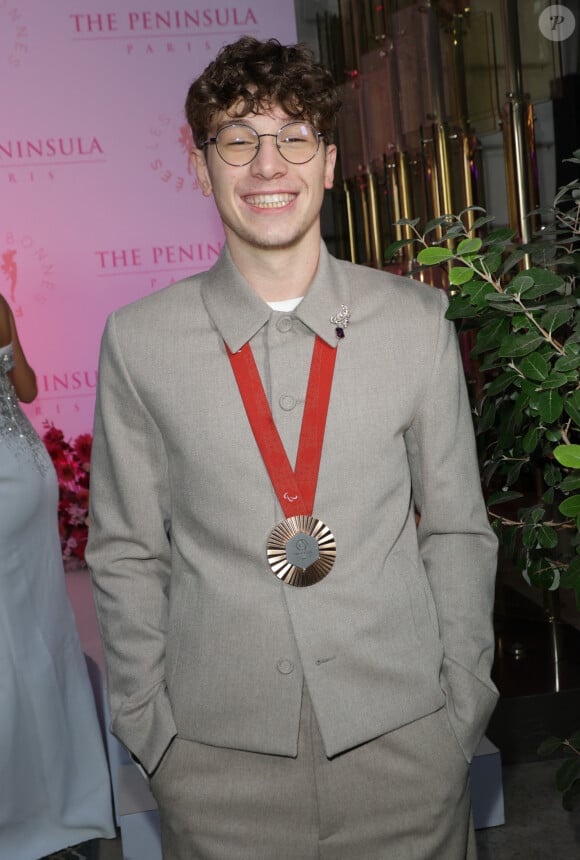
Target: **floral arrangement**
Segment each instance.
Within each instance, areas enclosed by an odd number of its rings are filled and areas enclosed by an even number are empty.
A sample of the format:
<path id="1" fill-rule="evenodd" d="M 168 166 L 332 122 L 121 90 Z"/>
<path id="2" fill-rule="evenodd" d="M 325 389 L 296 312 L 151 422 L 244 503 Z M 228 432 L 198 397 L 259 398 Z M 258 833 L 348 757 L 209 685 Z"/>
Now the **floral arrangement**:
<path id="1" fill-rule="evenodd" d="M 89 433 L 81 434 L 73 440 L 66 440 L 62 431 L 46 420 L 44 424 L 46 429 L 43 437 L 43 441 L 51 458 L 56 471 L 59 487 L 58 524 L 64 560 L 75 558 L 84 562 L 88 531 L 88 515 L 90 464 L 92 437 Z"/>

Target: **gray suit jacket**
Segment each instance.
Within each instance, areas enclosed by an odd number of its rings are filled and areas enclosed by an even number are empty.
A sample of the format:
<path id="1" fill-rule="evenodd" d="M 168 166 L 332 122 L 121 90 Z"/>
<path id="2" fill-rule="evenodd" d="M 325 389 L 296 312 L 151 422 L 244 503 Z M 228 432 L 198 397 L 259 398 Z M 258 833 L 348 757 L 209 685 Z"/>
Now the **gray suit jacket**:
<path id="1" fill-rule="evenodd" d="M 470 411 L 453 324 L 444 319 L 446 296 L 438 289 L 333 259 L 322 246 L 318 273 L 305 299 L 292 314 L 271 311 L 236 271 L 226 249 L 211 271 L 185 280 L 111 314 L 102 344 L 91 475 L 91 530 L 87 553 L 106 656 L 113 732 L 152 772 L 174 735 L 215 745 L 289 756 L 296 755 L 302 685 L 306 681 L 329 757 L 447 705 L 451 723 L 467 760 L 472 755 L 497 699 L 489 674 L 493 654 L 492 609 L 497 548 L 481 495 Z M 328 525 L 336 537 L 337 560 L 328 577 L 310 588 L 295 588 L 281 583 L 266 565 L 265 544 L 270 530 L 283 516 L 250 429 L 223 342 L 234 352 L 250 341 L 285 449 L 294 464 L 313 342 L 316 333 L 338 349 L 314 514 Z M 345 303 L 352 320 L 340 343 L 329 319 Z"/>

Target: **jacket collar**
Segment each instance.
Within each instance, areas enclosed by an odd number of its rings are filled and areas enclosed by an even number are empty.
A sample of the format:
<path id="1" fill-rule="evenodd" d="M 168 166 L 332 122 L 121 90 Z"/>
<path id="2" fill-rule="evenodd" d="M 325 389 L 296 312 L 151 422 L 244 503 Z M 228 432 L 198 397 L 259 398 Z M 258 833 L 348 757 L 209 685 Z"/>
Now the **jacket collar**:
<path id="1" fill-rule="evenodd" d="M 266 324 L 274 312 L 254 291 L 238 271 L 225 245 L 214 267 L 203 275 L 201 291 L 206 310 L 231 351 L 236 352 Z M 305 297 L 293 313 L 300 321 L 331 346 L 337 346 L 335 327 L 330 321 L 330 317 L 338 312 L 343 304 L 350 307 L 350 288 L 347 279 L 338 262 L 328 252 L 325 245 L 321 242 L 318 270 Z"/>

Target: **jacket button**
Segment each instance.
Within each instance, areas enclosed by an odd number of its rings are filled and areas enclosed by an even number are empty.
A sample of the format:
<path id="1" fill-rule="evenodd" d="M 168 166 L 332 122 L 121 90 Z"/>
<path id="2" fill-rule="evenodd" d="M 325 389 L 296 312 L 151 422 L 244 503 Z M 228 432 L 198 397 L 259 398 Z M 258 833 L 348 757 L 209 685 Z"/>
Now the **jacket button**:
<path id="1" fill-rule="evenodd" d="M 293 320 L 291 316 L 284 316 L 279 318 L 276 324 L 278 330 L 283 333 L 287 333 L 292 329 L 293 325 Z"/>
<path id="2" fill-rule="evenodd" d="M 292 673 L 295 667 L 293 662 L 286 659 L 282 659 L 277 662 L 276 667 L 278 671 L 282 674 L 288 674 Z"/>
<path id="3" fill-rule="evenodd" d="M 279 404 L 281 408 L 285 411 L 290 411 L 295 408 L 297 400 L 293 396 L 289 395 L 282 395 L 279 399 Z"/>

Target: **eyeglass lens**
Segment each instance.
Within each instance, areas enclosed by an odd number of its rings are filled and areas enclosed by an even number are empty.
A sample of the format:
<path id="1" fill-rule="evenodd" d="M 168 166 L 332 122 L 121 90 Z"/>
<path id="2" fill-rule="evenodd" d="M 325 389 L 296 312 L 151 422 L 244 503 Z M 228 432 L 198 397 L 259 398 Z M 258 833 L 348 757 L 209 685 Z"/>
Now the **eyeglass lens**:
<path id="1" fill-rule="evenodd" d="M 252 127 L 242 124 L 232 124 L 224 127 L 217 133 L 215 141 L 218 152 L 222 159 L 231 165 L 240 166 L 250 163 L 257 153 L 261 144 L 260 138 L 266 136 L 275 137 L 277 148 L 283 158 L 292 163 L 304 163 L 313 158 L 319 148 L 319 135 L 309 124 L 301 122 L 294 122 L 281 127 L 276 135 L 259 135 Z"/>

